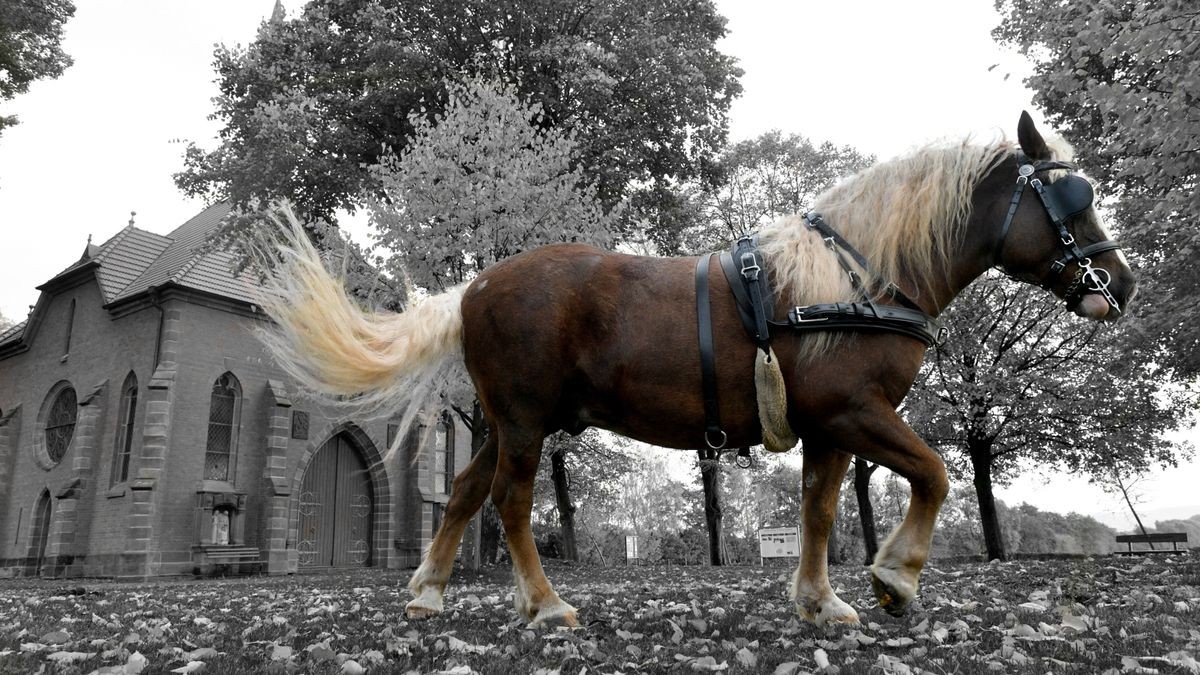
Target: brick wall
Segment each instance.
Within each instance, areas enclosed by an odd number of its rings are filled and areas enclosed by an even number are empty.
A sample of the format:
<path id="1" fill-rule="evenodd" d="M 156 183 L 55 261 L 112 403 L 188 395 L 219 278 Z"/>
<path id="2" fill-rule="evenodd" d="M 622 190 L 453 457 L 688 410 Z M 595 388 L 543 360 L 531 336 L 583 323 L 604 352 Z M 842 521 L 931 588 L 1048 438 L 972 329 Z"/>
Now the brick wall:
<path id="1" fill-rule="evenodd" d="M 234 492 L 246 495 L 239 528 L 245 545 L 259 548 L 272 574 L 295 571 L 296 495 L 309 459 L 334 433 L 346 433 L 366 460 L 375 497 L 372 564 L 386 567 L 414 566 L 432 535 L 433 506 L 447 499 L 433 491 L 430 447 L 410 448 L 386 462 L 387 419 L 351 420 L 333 411 L 322 410 L 291 391 L 284 374 L 271 363 L 252 330 L 261 319 L 243 305 L 196 294 L 168 290 L 160 299 L 115 318 L 105 310 L 94 280 L 44 297 L 44 319 L 28 351 L 0 360 L 0 570 L 7 574 L 27 573 L 34 506 L 45 489 L 55 498 L 48 554 L 56 559 L 43 573 L 136 577 L 192 573 L 205 523 L 198 521 L 198 492 Z M 230 480 L 218 483 L 203 480 L 211 394 L 215 380 L 228 371 L 241 384 L 241 406 Z M 35 447 L 47 394 L 63 379 L 75 388 L 80 404 L 76 434 L 62 462 L 48 469 L 37 463 Z M 138 394 L 129 478 L 114 484 L 110 480 L 120 426 L 121 388 L 131 372 L 138 380 Z M 459 470 L 469 462 L 469 433 L 458 423 L 455 462 Z M 296 410 L 310 414 L 308 439 L 291 439 L 291 417 Z M 76 301 L 69 356 L 62 353 L 71 300 Z M 161 348 L 157 366 L 155 356 L 161 322 Z"/>

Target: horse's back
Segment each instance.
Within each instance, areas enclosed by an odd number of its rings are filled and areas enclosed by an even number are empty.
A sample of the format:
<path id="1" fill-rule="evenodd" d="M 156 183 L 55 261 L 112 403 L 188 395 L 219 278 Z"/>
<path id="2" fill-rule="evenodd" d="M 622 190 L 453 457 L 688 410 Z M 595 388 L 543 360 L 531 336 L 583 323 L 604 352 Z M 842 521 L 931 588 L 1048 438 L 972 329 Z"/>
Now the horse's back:
<path id="1" fill-rule="evenodd" d="M 561 428 L 576 431 L 592 424 L 659 445 L 688 447 L 700 439 L 691 438 L 703 425 L 694 287 L 695 258 L 661 258 L 613 253 L 582 245 L 566 244 L 544 247 L 512 257 L 486 270 L 468 287 L 462 303 L 466 364 L 485 403 L 495 412 L 539 419 L 547 432 Z M 739 364 L 753 364 L 752 346 L 747 340 L 731 340 L 744 357 L 719 363 L 719 378 L 732 403 L 753 400 L 752 382 Z M 717 327 L 722 335 L 740 335 L 741 328 L 729 298 L 727 311 L 715 311 Z M 716 305 L 726 304 L 726 291 L 715 292 Z M 755 433 L 752 416 L 743 431 Z"/>

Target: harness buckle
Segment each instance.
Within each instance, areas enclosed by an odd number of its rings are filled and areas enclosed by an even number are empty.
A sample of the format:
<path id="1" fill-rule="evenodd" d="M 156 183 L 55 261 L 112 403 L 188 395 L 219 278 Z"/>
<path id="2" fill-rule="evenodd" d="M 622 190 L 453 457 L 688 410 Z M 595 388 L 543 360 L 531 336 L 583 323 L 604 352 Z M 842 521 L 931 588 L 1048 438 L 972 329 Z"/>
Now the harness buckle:
<path id="1" fill-rule="evenodd" d="M 828 321 L 829 317 L 806 318 L 803 313 L 803 307 L 797 306 L 791 311 L 795 318 L 794 321 L 799 324 L 808 323 L 812 323 Z"/>
<path id="2" fill-rule="evenodd" d="M 935 336 L 935 344 L 940 347 L 949 339 L 950 332 L 946 326 L 939 326 L 938 330 Z"/>
<path id="3" fill-rule="evenodd" d="M 1066 267 L 1066 263 L 1062 259 L 1054 261 L 1051 265 L 1051 270 L 1054 274 L 1061 273 Z"/>
<path id="4" fill-rule="evenodd" d="M 746 252 L 741 255 L 741 275 L 745 278 L 751 281 L 757 281 L 761 268 L 758 264 L 754 254 L 750 252 Z"/>
<path id="5" fill-rule="evenodd" d="M 1061 241 L 1064 246 L 1071 246 L 1075 244 L 1075 239 L 1072 234 L 1068 232 L 1065 236 L 1061 237 Z"/>

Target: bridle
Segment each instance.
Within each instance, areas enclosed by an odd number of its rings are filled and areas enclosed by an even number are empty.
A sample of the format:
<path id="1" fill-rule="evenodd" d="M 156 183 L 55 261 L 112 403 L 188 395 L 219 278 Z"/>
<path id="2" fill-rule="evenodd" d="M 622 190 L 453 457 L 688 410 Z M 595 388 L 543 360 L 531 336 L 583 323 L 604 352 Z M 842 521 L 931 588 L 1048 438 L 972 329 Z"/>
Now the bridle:
<path id="1" fill-rule="evenodd" d="M 1117 313 L 1121 313 L 1121 307 L 1109 289 L 1111 276 L 1107 269 L 1092 267 L 1091 256 L 1122 248 L 1118 241 L 1104 240 L 1081 248 L 1065 225 L 1069 218 L 1092 208 L 1094 192 L 1091 182 L 1076 173 L 1070 173 L 1048 185 L 1034 175 L 1040 172 L 1059 169 L 1074 172 L 1075 166 L 1061 161 L 1033 161 L 1018 153 L 1018 177 L 995 252 L 994 265 L 1011 276 L 1003 262 L 1003 252 L 1006 239 L 1026 186 L 1031 186 L 1037 194 L 1057 234 L 1063 254 L 1051 264 L 1049 279 L 1040 284 L 1047 289 L 1051 287 L 1053 278 L 1074 262 L 1077 266 L 1075 275 L 1064 296 L 1069 308 L 1075 307 L 1086 293 L 1099 293 Z"/>

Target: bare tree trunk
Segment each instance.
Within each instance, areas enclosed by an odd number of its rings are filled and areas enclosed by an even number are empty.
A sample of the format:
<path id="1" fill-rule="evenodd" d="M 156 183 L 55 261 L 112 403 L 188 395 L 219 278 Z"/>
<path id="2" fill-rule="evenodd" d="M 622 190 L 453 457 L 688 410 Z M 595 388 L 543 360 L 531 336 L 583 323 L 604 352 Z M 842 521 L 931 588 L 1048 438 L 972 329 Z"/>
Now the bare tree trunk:
<path id="1" fill-rule="evenodd" d="M 854 461 L 854 484 L 863 536 L 865 555 L 864 565 L 872 565 L 878 550 L 878 543 L 874 510 L 870 498 L 870 478 L 879 465 L 871 465 L 866 460 L 856 457 Z"/>
<path id="2" fill-rule="evenodd" d="M 831 527 L 827 543 L 827 565 L 840 565 L 843 561 L 840 546 L 840 538 L 837 532 L 836 516 Z"/>
<path id="3" fill-rule="evenodd" d="M 723 515 L 719 487 L 720 467 L 718 463 L 720 451 L 705 449 L 698 451 L 704 497 L 705 517 L 708 532 L 710 563 L 714 566 L 727 565 L 728 556 L 723 534 Z"/>
<path id="4" fill-rule="evenodd" d="M 1143 536 L 1148 536 L 1148 533 L 1134 507 L 1129 491 L 1129 487 L 1121 476 L 1117 469 L 1113 469 L 1114 480 L 1129 508 Z M 1152 551 L 1155 549 L 1153 542 L 1147 542 Z"/>
<path id="5" fill-rule="evenodd" d="M 994 496 L 991 472 L 992 466 L 991 443 L 967 441 L 974 471 L 974 480 L 980 512 L 981 523 L 988 560 L 1006 560 L 1006 554 L 1000 522 Z"/>
<path id="6" fill-rule="evenodd" d="M 570 484 L 568 471 L 565 462 L 565 450 L 558 449 L 551 454 L 552 480 L 554 487 L 560 527 L 560 554 L 563 559 L 574 561 L 579 561 L 574 515 L 577 508 L 572 503 L 569 490 Z"/>

